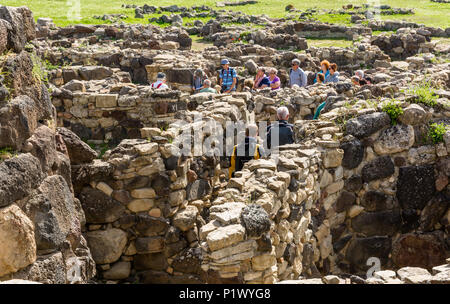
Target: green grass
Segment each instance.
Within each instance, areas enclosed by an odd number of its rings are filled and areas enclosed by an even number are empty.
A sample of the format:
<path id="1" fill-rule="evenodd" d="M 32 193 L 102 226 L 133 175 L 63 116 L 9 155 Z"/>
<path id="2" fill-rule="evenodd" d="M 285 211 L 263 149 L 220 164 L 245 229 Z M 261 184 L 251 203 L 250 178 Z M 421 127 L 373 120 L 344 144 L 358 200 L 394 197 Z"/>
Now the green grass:
<path id="1" fill-rule="evenodd" d="M 329 47 L 333 46 L 338 47 L 350 47 L 354 44 L 351 40 L 347 40 L 344 38 L 337 38 L 333 39 L 327 38 L 307 38 L 308 47 Z"/>
<path id="2" fill-rule="evenodd" d="M 158 6 L 163 6 L 175 4 L 189 7 L 193 5 L 200 5 L 205 4 L 216 9 L 216 0 L 197 1 L 189 0 L 180 1 L 178 0 L 161 0 L 157 2 L 145 0 L 111 0 L 107 1 L 89 0 L 80 0 L 81 4 L 81 20 L 71 20 L 67 18 L 67 13 L 69 9 L 67 5 L 68 0 L 3 0 L 2 5 L 19 6 L 25 5 L 32 9 L 36 18 L 41 17 L 51 17 L 57 25 L 62 26 L 81 23 L 90 24 L 100 24 L 105 23 L 105 21 L 92 18 L 94 15 L 113 14 L 127 14 L 130 18 L 124 21 L 131 23 L 142 23 L 147 24 L 148 20 L 147 16 L 143 19 L 134 19 L 134 9 L 126 9 L 121 7 L 122 4 L 132 4 L 141 5 L 146 4 Z M 437 26 L 445 28 L 450 26 L 450 18 L 446 17 L 450 15 L 450 4 L 435 3 L 428 0 L 382 0 L 379 4 L 387 4 L 393 7 L 413 8 L 417 11 L 415 15 L 405 15 L 381 16 L 382 19 L 400 19 L 419 23 L 423 23 L 430 26 Z M 296 9 L 304 10 L 313 7 L 331 9 L 337 9 L 350 2 L 355 5 L 361 5 L 368 2 L 365 0 L 323 0 L 319 2 L 297 1 L 284 1 L 260 0 L 258 4 L 242 6 L 235 6 L 218 9 L 223 9 L 239 11 L 248 14 L 258 15 L 265 14 L 269 16 L 278 18 L 286 16 L 285 5 L 293 3 Z M 336 17 L 328 17 L 324 16 L 319 18 L 329 19 L 329 22 L 346 22 L 346 18 Z"/>

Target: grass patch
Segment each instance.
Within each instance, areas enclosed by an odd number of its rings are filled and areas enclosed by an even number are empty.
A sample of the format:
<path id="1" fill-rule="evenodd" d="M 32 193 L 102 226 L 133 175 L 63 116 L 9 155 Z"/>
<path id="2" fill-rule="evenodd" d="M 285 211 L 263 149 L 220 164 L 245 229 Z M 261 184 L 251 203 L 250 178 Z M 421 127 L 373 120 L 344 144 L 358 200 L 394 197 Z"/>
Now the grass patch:
<path id="1" fill-rule="evenodd" d="M 398 117 L 403 114 L 404 111 L 398 102 L 394 100 L 391 100 L 389 101 L 383 105 L 382 110 L 382 111 L 387 113 L 391 119 L 391 124 L 395 126 L 397 123 Z"/>
<path id="2" fill-rule="evenodd" d="M 17 156 L 17 152 L 15 151 L 10 147 L 3 147 L 5 148 L 0 148 L 0 162 L 2 162 L 4 160 L 9 159 L 13 157 Z"/>
<path id="3" fill-rule="evenodd" d="M 412 87 L 412 88 L 408 90 L 408 94 L 409 93 L 415 96 L 415 102 L 424 104 L 425 105 L 432 107 L 436 105 L 437 103 L 437 97 L 435 94 L 435 90 L 432 85 L 430 80 L 429 79 L 425 79 L 419 84 Z"/>
<path id="4" fill-rule="evenodd" d="M 443 123 L 438 124 L 436 123 L 432 123 L 428 131 L 428 138 L 435 144 L 437 144 L 444 141 L 443 138 L 445 133 L 449 130 L 450 130 L 450 126 L 447 125 Z"/>
<path id="5" fill-rule="evenodd" d="M 28 6 L 34 13 L 35 18 L 44 17 L 51 17 L 58 26 L 64 26 L 72 24 L 101 24 L 108 23 L 103 20 L 93 18 L 94 15 L 115 14 L 123 14 L 130 17 L 123 22 L 148 24 L 148 19 L 147 14 L 144 19 L 134 18 L 134 9 L 124 9 L 121 4 L 135 4 L 141 6 L 145 4 L 151 4 L 159 6 L 176 5 L 190 7 L 194 5 L 200 5 L 204 4 L 215 9 L 222 9 L 238 11 L 251 15 L 260 15 L 265 14 L 270 17 L 277 18 L 285 17 L 289 13 L 284 10 L 288 2 L 284 1 L 260 0 L 256 5 L 234 6 L 222 8 L 216 8 L 216 0 L 208 0 L 202 1 L 186 0 L 182 1 L 176 0 L 161 0 L 156 3 L 146 0 L 111 0 L 107 2 L 94 0 L 80 0 L 81 20 L 75 20 L 67 16 L 70 9 L 68 5 L 71 1 L 63 0 L 4 0 L 1 4 L 9 6 Z M 419 23 L 423 23 L 429 26 L 436 26 L 445 28 L 450 26 L 450 18 L 446 17 L 450 15 L 450 5 L 441 3 L 435 3 L 428 0 L 391 0 L 387 3 L 393 7 L 414 8 L 416 13 L 413 15 L 385 15 L 381 16 L 381 20 L 404 20 Z M 315 7 L 319 9 L 340 9 L 343 5 L 348 4 L 349 0 L 323 0 L 319 2 L 297 1 L 294 2 L 294 7 L 303 11 L 309 8 Z M 328 22 L 348 22 L 348 14 L 338 16 L 333 16 L 329 17 L 325 16 L 319 17 Z M 352 0 L 352 4 L 361 6 L 363 4 L 367 3 L 367 0 Z"/>
<path id="6" fill-rule="evenodd" d="M 343 47 L 343 48 L 347 47 L 351 47 L 353 46 L 353 42 L 352 40 L 348 40 L 344 38 L 336 38 L 332 39 L 328 38 L 307 38 L 308 47 L 332 47 L 330 46 L 339 47 Z"/>

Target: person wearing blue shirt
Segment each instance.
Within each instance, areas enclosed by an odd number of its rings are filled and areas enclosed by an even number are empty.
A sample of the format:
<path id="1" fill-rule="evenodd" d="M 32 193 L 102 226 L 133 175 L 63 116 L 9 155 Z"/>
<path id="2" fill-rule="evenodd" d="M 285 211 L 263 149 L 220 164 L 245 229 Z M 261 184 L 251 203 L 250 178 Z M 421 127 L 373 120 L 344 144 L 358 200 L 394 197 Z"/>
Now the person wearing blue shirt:
<path id="1" fill-rule="evenodd" d="M 226 58 L 221 61 L 222 68 L 220 72 L 219 78 L 220 78 L 221 93 L 229 93 L 233 91 L 236 91 L 237 79 L 237 75 L 235 70 L 229 66 L 229 62 Z"/>

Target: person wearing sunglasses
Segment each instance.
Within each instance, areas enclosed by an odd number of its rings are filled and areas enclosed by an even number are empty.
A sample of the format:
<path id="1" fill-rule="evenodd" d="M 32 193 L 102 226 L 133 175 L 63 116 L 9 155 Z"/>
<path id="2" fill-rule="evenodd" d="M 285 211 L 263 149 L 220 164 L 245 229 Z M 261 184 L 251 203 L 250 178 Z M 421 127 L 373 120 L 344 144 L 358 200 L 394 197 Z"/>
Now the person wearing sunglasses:
<path id="1" fill-rule="evenodd" d="M 292 66 L 289 70 L 289 86 L 293 88 L 293 85 L 297 85 L 300 87 L 306 87 L 307 83 L 307 77 L 305 73 L 300 67 L 300 61 L 301 60 L 296 59 L 292 60 Z"/>

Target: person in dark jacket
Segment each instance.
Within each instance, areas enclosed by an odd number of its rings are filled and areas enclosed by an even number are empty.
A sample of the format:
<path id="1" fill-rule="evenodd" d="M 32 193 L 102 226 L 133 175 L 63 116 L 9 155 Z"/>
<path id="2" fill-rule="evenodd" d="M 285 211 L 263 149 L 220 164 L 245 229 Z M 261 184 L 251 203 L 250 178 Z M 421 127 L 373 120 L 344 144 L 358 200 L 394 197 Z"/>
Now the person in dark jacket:
<path id="1" fill-rule="evenodd" d="M 229 178 L 235 177 L 235 171 L 241 171 L 245 163 L 253 159 L 258 159 L 264 156 L 264 148 L 257 144 L 257 138 L 258 128 L 255 124 L 250 124 L 246 129 L 246 136 L 244 142 L 234 146 L 233 151 L 231 157 L 231 162 L 229 170 Z"/>
<path id="2" fill-rule="evenodd" d="M 270 125 L 267 129 L 267 135 L 266 139 L 267 143 L 267 146 L 270 150 L 272 147 L 272 137 L 278 135 L 278 144 L 273 146 L 273 147 L 285 145 L 294 143 L 294 134 L 293 125 L 288 123 L 289 114 L 289 110 L 284 106 L 277 109 L 277 113 L 278 121 Z"/>

